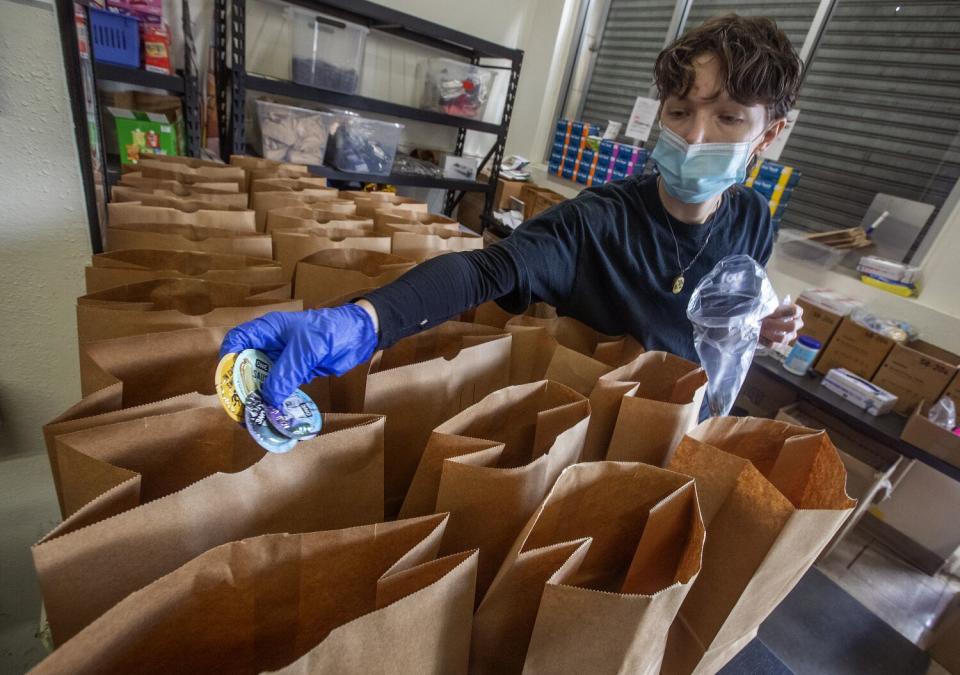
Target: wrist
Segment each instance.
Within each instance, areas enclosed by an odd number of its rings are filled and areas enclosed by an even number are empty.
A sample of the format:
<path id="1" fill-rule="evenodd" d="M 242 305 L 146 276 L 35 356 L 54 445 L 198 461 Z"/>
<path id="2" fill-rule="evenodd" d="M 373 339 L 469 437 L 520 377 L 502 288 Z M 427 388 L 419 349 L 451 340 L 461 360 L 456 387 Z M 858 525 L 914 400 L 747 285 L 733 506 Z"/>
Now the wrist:
<path id="1" fill-rule="evenodd" d="M 370 318 L 373 328 L 375 334 L 379 336 L 380 325 L 379 324 L 379 317 L 375 307 L 370 302 L 363 298 L 361 298 L 354 301 L 353 303 L 365 311 Z"/>

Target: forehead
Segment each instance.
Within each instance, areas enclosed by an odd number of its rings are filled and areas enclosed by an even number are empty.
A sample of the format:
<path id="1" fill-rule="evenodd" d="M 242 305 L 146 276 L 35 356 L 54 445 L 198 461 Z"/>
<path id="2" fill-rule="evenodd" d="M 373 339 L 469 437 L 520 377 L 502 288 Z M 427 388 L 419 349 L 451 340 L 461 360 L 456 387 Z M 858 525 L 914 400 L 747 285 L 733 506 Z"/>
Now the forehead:
<path id="1" fill-rule="evenodd" d="M 712 53 L 703 53 L 694 57 L 692 61 L 694 69 L 694 81 L 689 91 L 682 97 L 674 95 L 669 97 L 695 103 L 707 104 L 711 103 L 730 104 L 736 103 L 724 88 L 724 79 L 719 60 Z"/>

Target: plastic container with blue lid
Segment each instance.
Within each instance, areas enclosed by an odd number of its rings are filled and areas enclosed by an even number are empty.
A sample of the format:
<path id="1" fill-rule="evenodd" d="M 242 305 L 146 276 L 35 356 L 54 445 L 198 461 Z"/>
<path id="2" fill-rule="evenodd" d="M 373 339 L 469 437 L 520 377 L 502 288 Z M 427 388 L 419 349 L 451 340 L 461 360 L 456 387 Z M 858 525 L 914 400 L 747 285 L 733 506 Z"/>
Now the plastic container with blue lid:
<path id="1" fill-rule="evenodd" d="M 784 369 L 793 374 L 800 376 L 804 376 L 812 366 L 822 346 L 821 342 L 811 337 L 804 335 L 800 335 L 787 356 L 783 363 Z"/>

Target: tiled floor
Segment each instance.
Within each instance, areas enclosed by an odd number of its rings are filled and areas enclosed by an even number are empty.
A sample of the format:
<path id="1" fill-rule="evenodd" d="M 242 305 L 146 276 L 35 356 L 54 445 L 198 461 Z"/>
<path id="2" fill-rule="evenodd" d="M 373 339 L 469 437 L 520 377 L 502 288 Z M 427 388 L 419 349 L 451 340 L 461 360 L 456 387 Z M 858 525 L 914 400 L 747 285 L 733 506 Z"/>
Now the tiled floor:
<path id="1" fill-rule="evenodd" d="M 929 642 L 931 629 L 953 595 L 960 591 L 960 579 L 946 574 L 932 577 L 908 564 L 879 542 L 855 528 L 818 567 L 830 578 L 871 611 L 921 648 L 925 648 Z"/>

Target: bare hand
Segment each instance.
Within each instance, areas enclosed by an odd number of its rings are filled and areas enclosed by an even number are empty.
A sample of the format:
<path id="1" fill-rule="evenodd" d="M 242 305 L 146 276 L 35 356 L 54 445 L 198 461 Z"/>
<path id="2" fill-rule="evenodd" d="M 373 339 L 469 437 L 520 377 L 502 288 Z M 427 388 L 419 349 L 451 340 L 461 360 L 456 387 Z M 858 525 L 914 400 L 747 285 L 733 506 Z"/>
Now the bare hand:
<path id="1" fill-rule="evenodd" d="M 761 340 L 770 344 L 785 344 L 795 339 L 804 324 L 802 319 L 803 309 L 795 304 L 779 306 L 774 312 L 762 320 L 761 331 Z"/>

